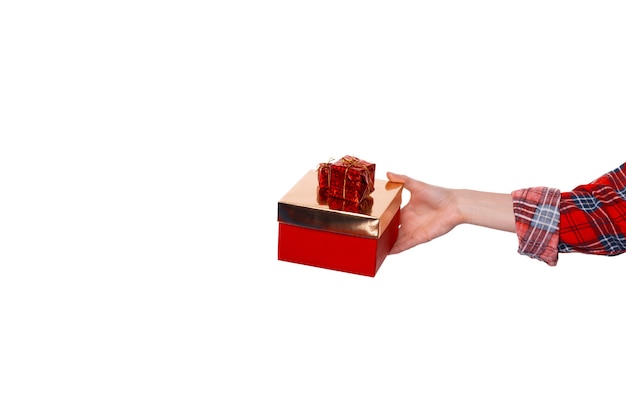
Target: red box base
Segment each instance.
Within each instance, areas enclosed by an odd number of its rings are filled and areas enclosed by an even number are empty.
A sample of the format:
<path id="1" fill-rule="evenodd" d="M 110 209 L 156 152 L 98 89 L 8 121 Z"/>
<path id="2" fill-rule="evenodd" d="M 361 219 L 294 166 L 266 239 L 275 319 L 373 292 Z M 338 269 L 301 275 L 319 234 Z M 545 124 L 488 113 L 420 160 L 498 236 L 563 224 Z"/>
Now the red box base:
<path id="1" fill-rule="evenodd" d="M 374 277 L 397 239 L 400 215 L 400 211 L 398 210 L 387 228 L 378 239 L 353 236 L 297 226 L 281 222 L 279 224 L 278 247 L 278 259 L 280 260 L 367 276 Z"/>

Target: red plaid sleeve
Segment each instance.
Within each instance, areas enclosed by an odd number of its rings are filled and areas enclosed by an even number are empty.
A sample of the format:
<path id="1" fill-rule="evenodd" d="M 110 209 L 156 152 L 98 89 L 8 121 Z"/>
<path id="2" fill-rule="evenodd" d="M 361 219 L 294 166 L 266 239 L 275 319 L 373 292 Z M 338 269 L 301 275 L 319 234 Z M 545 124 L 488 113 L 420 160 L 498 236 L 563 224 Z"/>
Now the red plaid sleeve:
<path id="1" fill-rule="evenodd" d="M 559 207 L 561 196 L 559 189 L 544 187 L 536 187 L 517 190 L 512 193 L 517 236 L 519 240 L 518 253 L 543 261 L 552 266 L 556 266 L 558 259 L 559 225 L 560 216 Z"/>
<path id="2" fill-rule="evenodd" d="M 570 192 L 561 193 L 558 189 L 543 187 L 528 188 L 512 192 L 517 233 L 519 240 L 518 253 L 541 260 L 552 266 L 556 265 L 559 253 L 577 252 L 611 256 L 626 252 L 626 163 L 588 184 L 579 186 Z"/>
<path id="3" fill-rule="evenodd" d="M 560 252 L 579 252 L 603 255 L 616 255 L 626 252 L 626 163 L 588 184 L 579 186 L 570 192 L 562 193 L 560 207 L 561 216 L 560 225 L 560 240 L 558 248 Z"/>

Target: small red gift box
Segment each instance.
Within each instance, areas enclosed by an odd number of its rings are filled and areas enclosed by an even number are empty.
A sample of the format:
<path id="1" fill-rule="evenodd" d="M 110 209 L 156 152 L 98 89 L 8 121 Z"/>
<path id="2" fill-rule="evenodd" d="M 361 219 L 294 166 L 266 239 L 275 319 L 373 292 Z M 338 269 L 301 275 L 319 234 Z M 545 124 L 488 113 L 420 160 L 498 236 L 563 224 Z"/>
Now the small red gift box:
<path id="1" fill-rule="evenodd" d="M 359 203 L 367 197 L 375 189 L 375 164 L 352 156 L 347 155 L 333 163 L 324 163 L 319 165 L 318 170 L 318 183 L 321 190 L 326 192 L 328 196 L 337 199 L 341 199 L 355 203 Z"/>
<path id="2" fill-rule="evenodd" d="M 279 260 L 374 277 L 397 239 L 402 193 L 402 184 L 375 179 L 373 191 L 362 206 L 350 210 L 331 208 L 329 205 L 333 200 L 318 188 L 318 170 L 310 170 L 278 203 L 278 256 Z"/>

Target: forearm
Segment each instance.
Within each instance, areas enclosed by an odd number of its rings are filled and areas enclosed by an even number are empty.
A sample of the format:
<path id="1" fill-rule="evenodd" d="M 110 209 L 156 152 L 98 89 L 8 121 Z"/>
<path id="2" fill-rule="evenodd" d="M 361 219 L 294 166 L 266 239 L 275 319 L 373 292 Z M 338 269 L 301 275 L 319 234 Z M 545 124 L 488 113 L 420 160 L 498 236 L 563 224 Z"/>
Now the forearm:
<path id="1" fill-rule="evenodd" d="M 515 218 L 513 208 L 513 200 L 511 194 L 486 192 L 463 189 L 453 190 L 460 214 L 460 223 L 463 223 L 486 227 L 509 232 L 516 232 Z"/>

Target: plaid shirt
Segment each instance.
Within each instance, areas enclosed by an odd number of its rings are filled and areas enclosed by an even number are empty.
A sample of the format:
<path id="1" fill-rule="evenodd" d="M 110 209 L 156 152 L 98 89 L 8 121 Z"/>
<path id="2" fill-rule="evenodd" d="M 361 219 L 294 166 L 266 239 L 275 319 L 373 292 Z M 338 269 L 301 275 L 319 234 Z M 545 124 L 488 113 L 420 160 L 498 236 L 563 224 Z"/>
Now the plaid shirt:
<path id="1" fill-rule="evenodd" d="M 578 252 L 611 256 L 626 252 L 626 162 L 623 165 L 588 184 L 579 186 L 570 192 L 561 193 L 557 188 L 537 187 L 517 190 L 512 192 L 517 233 L 519 240 L 518 253 L 543 261 L 552 266 L 557 265 L 558 253 Z"/>

